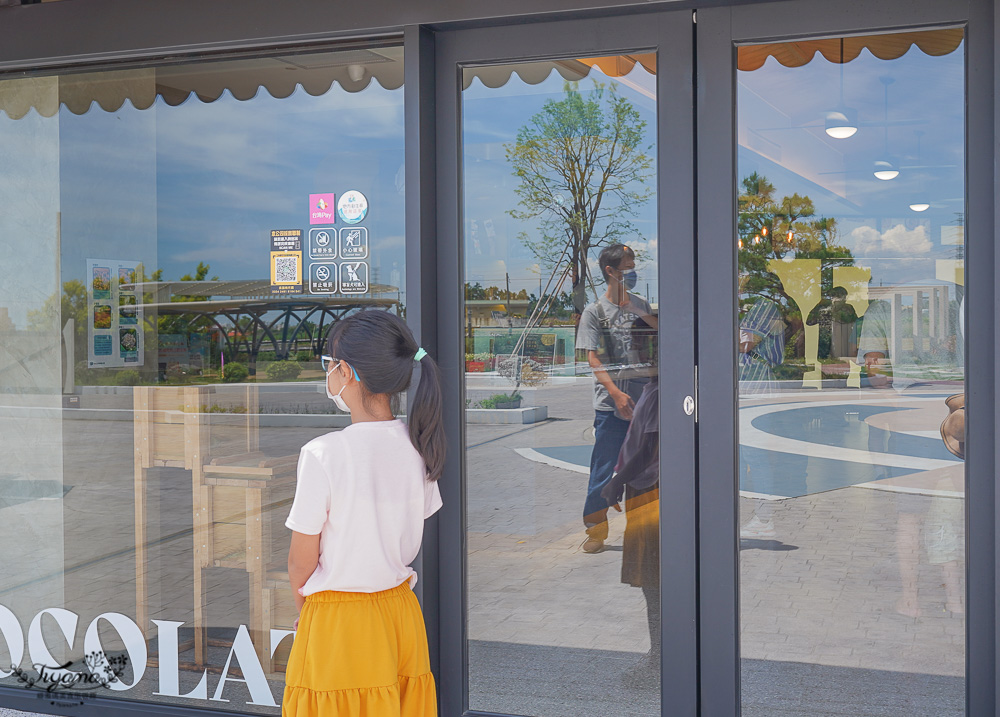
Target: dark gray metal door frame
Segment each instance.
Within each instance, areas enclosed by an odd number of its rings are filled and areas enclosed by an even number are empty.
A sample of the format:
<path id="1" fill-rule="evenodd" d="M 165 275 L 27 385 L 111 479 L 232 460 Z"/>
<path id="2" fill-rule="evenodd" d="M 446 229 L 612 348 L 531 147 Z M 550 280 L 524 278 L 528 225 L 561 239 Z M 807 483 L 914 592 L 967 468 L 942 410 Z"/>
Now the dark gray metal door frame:
<path id="1" fill-rule="evenodd" d="M 463 294 L 460 66 L 653 50 L 657 51 L 657 124 L 659 271 L 661 305 L 671 307 L 670 363 L 661 360 L 661 487 L 670 500 L 661 500 L 661 545 L 663 560 L 662 602 L 663 656 L 662 715 L 697 715 L 697 675 L 694 421 L 682 411 L 683 397 L 694 394 L 693 60 L 691 10 L 682 10 L 521 25 L 437 32 L 435 40 L 436 65 L 437 168 L 438 336 L 441 364 L 446 367 L 446 423 L 453 446 L 441 486 L 444 499 L 437 558 L 440 569 L 440 699 L 442 715 L 485 714 L 468 712 L 466 620 L 464 475 L 463 364 Z"/>
<path id="2" fill-rule="evenodd" d="M 961 25 L 966 27 L 967 107 L 966 132 L 967 159 L 966 263 L 967 291 L 966 369 L 969 425 L 966 468 L 967 570 L 967 711 L 972 717 L 994 715 L 998 706 L 996 598 L 998 594 L 996 529 L 1000 506 L 994 484 L 997 466 L 995 428 L 998 424 L 996 303 L 1000 269 L 995 251 L 994 160 L 997 133 L 994 82 L 994 49 L 1000 35 L 990 0 L 967 0 L 944 3 L 931 0 L 887 0 L 883 2 L 800 0 L 794 3 L 771 3 L 699 10 L 696 36 L 699 133 L 697 152 L 699 254 L 714 257 L 698 266 L 699 365 L 701 377 L 699 519 L 700 615 L 711 617 L 700 621 L 701 710 L 704 715 L 740 714 L 737 501 L 736 483 L 736 270 L 733 243 L 736 216 L 735 47 L 739 43 Z M 732 331 L 719 331 L 719 319 L 728 315 Z"/>

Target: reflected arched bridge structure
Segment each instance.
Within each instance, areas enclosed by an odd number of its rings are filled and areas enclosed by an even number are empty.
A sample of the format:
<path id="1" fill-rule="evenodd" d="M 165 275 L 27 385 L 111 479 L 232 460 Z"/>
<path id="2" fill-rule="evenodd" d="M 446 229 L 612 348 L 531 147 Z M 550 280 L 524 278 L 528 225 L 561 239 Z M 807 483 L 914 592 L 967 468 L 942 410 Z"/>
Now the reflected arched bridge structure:
<path id="1" fill-rule="evenodd" d="M 273 350 L 277 360 L 285 360 L 305 342 L 314 354 L 321 354 L 327 334 L 334 324 L 353 312 L 374 308 L 403 313 L 400 289 L 391 286 L 375 284 L 364 295 L 270 295 L 270 283 L 266 280 L 240 281 L 196 281 L 146 282 L 135 285 L 137 292 L 142 292 L 145 323 L 155 326 L 158 318 L 175 316 L 210 333 L 217 333 L 222 338 L 224 351 L 230 355 L 247 354 L 252 370 L 260 352 Z"/>

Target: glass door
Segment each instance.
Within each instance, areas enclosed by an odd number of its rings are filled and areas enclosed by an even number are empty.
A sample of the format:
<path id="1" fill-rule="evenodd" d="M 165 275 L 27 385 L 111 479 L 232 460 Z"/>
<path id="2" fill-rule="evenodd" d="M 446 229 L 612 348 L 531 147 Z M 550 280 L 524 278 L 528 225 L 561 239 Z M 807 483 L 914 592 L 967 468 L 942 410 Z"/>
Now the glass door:
<path id="1" fill-rule="evenodd" d="M 460 252 L 461 311 L 452 313 L 462 388 L 462 542 L 454 578 L 464 586 L 461 619 L 461 708 L 477 713 L 540 715 L 660 715 L 664 699 L 694 704 L 693 680 L 681 685 L 662 670 L 675 662 L 690 676 L 694 666 L 693 601 L 693 444 L 694 416 L 684 411 L 684 396 L 693 397 L 692 287 L 691 84 L 690 13 L 623 18 L 598 23 L 578 22 L 460 36 L 438 59 L 458 121 L 452 137 L 457 204 L 452 219 Z M 688 181 L 664 178 L 677 172 Z"/>
<path id="2" fill-rule="evenodd" d="M 965 162 L 965 47 L 962 27 L 903 33 L 837 37 L 739 46 L 737 54 L 737 254 L 740 557 L 742 706 L 744 715 L 771 714 L 777 702 L 799 714 L 818 714 L 833 690 L 847 712 L 965 714 L 965 468 L 964 464 Z"/>
<path id="3" fill-rule="evenodd" d="M 978 122 L 980 91 L 991 84 L 980 72 L 978 22 L 965 7 L 920 2 L 845 15 L 839 4 L 803 1 L 793 18 L 782 4 L 703 11 L 698 17 L 699 133 L 699 361 L 702 378 L 699 466 L 701 664 L 703 712 L 754 715 L 878 714 L 993 715 L 993 611 L 992 562 L 994 459 L 990 432 L 966 444 L 965 399 L 980 387 L 989 405 L 994 367 L 977 333 L 992 330 L 992 279 L 979 267 L 992 266 L 992 210 L 991 159 L 968 149 L 987 145 L 992 128 Z M 973 400 L 969 410 L 993 411 Z"/>

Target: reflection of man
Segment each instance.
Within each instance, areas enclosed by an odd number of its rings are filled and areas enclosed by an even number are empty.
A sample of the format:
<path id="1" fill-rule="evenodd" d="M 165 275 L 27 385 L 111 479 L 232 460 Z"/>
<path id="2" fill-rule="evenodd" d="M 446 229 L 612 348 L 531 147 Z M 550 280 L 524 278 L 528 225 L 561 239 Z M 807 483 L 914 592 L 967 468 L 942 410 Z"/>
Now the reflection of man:
<path id="1" fill-rule="evenodd" d="M 772 394 L 775 389 L 774 367 L 782 363 L 783 359 L 785 326 L 775 302 L 762 298 L 747 307 L 742 307 L 739 334 L 739 391 L 741 396 Z"/>
<path id="2" fill-rule="evenodd" d="M 632 322 L 640 316 L 655 330 L 657 323 L 646 300 L 628 293 L 636 281 L 634 252 L 626 245 L 614 244 L 604 248 L 599 257 L 600 268 L 607 285 L 607 291 L 585 309 L 581 316 L 576 345 L 577 350 L 585 351 L 594 376 L 595 442 L 591 458 L 590 474 L 583 515 L 588 537 L 583 544 L 583 551 L 590 553 L 600 552 L 608 534 L 607 513 L 609 505 L 600 492 L 610 479 L 636 403 L 648 378 L 638 377 L 633 367 L 639 362 L 632 340 Z"/>
<path id="3" fill-rule="evenodd" d="M 773 394 L 776 389 L 774 367 L 782 363 L 785 343 L 784 338 L 785 325 L 774 301 L 759 297 L 754 303 L 741 306 L 739 333 L 738 381 L 740 398 Z M 753 516 L 741 529 L 740 538 L 768 538 L 776 536 L 772 519 L 773 507 L 770 501 L 758 500 Z M 774 467 L 761 460 L 760 452 L 746 450 L 741 444 L 739 456 L 741 479 L 750 476 L 751 480 L 763 481 L 773 472 Z M 740 293 L 743 293 L 748 275 L 740 276 Z"/>

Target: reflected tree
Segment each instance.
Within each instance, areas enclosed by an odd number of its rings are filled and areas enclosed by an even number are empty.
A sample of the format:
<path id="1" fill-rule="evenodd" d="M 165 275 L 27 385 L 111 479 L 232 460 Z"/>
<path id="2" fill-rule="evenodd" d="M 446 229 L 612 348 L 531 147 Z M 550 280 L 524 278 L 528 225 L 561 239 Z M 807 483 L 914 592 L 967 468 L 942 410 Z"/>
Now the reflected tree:
<path id="1" fill-rule="evenodd" d="M 838 226 L 835 218 L 816 216 L 814 203 L 809 196 L 801 196 L 797 193 L 777 199 L 774 185 L 764 176 L 755 172 L 741 179 L 741 192 L 738 199 L 738 266 L 741 279 L 741 306 L 763 299 L 774 301 L 778 306 L 786 326 L 786 347 L 798 357 L 805 356 L 804 337 L 805 324 L 820 326 L 819 356 L 830 356 L 831 322 L 851 323 L 857 320 L 854 309 L 844 301 L 847 292 L 833 286 L 832 268 L 836 266 L 852 266 L 855 259 L 848 248 L 838 243 Z M 819 301 L 803 319 L 797 304 L 776 273 L 769 268 L 773 260 L 817 260 L 820 269 L 815 275 L 809 274 L 809 280 L 818 283 Z M 803 293 L 803 287 L 798 287 L 798 293 Z"/>
<path id="2" fill-rule="evenodd" d="M 516 219 L 538 222 L 539 237 L 522 231 L 518 238 L 552 271 L 566 273 L 570 279 L 574 309 L 579 315 L 586 304 L 586 286 L 592 283 L 588 258 L 592 249 L 609 243 L 642 238 L 631 222 L 640 207 L 652 197 L 655 189 L 649 184 L 654 175 L 650 146 L 645 143 L 646 124 L 633 104 L 619 93 L 616 83 L 605 85 L 595 81 L 590 91 L 580 91 L 578 82 L 566 82 L 562 99 L 551 99 L 517 132 L 516 141 L 505 145 L 506 157 L 519 181 L 515 191 L 519 199 L 518 207 L 507 212 Z"/>

